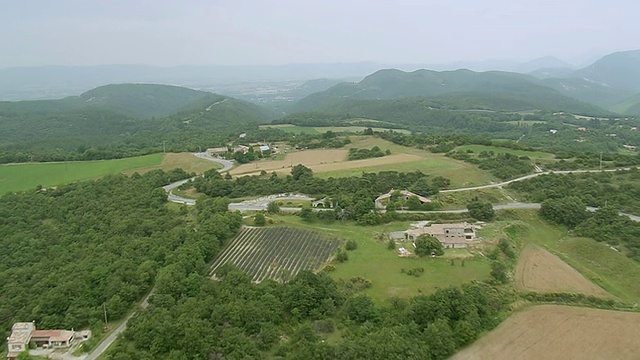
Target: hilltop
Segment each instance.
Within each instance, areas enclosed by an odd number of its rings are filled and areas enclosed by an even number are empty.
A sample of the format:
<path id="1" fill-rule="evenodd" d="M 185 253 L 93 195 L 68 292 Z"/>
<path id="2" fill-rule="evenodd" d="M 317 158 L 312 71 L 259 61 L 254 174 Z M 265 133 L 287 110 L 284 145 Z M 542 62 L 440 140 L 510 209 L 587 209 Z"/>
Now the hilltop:
<path id="1" fill-rule="evenodd" d="M 56 100 L 25 101 L 19 102 L 0 102 L 0 162 L 18 162 L 30 159 L 26 154 L 36 154 L 35 161 L 87 160 L 139 155 L 153 152 L 162 151 L 163 141 L 182 151 L 188 148 L 219 141 L 225 130 L 241 128 L 247 124 L 257 124 L 269 118 L 270 113 L 261 107 L 235 98 L 171 86 L 129 84 L 104 86 L 87 92 L 80 96 Z M 163 115 L 149 119 L 140 115 L 151 116 L 155 113 Z"/>
<path id="2" fill-rule="evenodd" d="M 146 118 L 170 115 L 190 104 L 211 94 L 209 93 L 176 86 L 151 84 L 112 84 L 99 87 L 84 93 L 79 96 L 78 101 L 82 101 L 88 105 L 109 107 L 129 114 L 135 117 Z"/>
<path id="3" fill-rule="evenodd" d="M 602 110 L 567 97 L 548 87 L 539 84 L 537 79 L 528 75 L 498 71 L 478 72 L 467 70 L 446 71 L 440 72 L 428 70 L 420 70 L 409 72 L 393 69 L 386 69 L 375 72 L 357 83 L 341 83 L 325 91 L 313 94 L 299 101 L 295 108 L 299 111 L 317 110 L 334 103 L 338 100 L 384 100 L 408 98 L 426 98 L 443 101 L 453 108 L 464 109 L 471 108 L 501 110 L 562 110 L 574 112 L 601 113 Z"/>
<path id="4" fill-rule="evenodd" d="M 627 51 L 612 53 L 601 58 L 591 65 L 582 69 L 567 73 L 555 78 L 545 79 L 543 83 L 570 97 L 606 108 L 614 109 L 614 105 L 635 94 L 640 91 L 640 50 Z"/>

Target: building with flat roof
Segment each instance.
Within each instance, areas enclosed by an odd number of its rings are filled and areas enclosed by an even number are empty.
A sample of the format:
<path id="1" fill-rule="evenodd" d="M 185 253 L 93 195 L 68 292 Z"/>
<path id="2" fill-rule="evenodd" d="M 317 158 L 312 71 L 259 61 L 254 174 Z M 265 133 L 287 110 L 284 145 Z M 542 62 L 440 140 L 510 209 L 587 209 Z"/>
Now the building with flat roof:
<path id="1" fill-rule="evenodd" d="M 476 238 L 475 229 L 472 224 L 464 223 L 438 224 L 433 224 L 429 226 L 411 229 L 404 232 L 405 239 L 413 241 L 422 235 L 427 234 L 432 236 L 439 240 L 444 248 L 467 248 Z"/>

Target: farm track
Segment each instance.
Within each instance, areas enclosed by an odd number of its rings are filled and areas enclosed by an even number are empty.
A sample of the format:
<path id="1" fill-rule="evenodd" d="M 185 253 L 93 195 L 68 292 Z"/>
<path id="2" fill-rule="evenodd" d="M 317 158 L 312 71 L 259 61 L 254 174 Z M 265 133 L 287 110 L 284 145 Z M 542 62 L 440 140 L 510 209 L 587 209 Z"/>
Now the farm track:
<path id="1" fill-rule="evenodd" d="M 243 228 L 239 234 L 233 239 L 229 243 L 216 260 L 211 264 L 210 276 L 215 279 L 215 272 L 225 264 L 231 264 L 250 275 L 253 282 L 260 282 L 268 278 L 278 281 L 282 281 L 294 276 L 302 270 L 317 270 L 323 263 L 329 259 L 331 254 L 339 244 L 338 240 L 327 240 L 319 233 L 307 230 L 285 227 L 273 227 L 271 228 Z"/>

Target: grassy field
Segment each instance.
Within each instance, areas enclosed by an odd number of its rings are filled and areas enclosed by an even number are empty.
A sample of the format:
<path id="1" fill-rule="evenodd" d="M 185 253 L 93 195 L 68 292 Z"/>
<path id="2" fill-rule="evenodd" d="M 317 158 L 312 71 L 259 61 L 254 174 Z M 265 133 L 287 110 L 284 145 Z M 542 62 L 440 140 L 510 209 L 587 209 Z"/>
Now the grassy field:
<path id="1" fill-rule="evenodd" d="M 605 310 L 552 305 L 543 305 L 528 308 L 513 315 L 499 326 L 468 347 L 452 357 L 451 360 L 470 360 L 489 359 L 493 360 L 564 359 L 637 359 L 640 352 L 640 344 L 637 340 L 637 335 L 640 331 L 640 314 Z"/>
<path id="2" fill-rule="evenodd" d="M 158 166 L 162 163 L 163 154 L 154 154 L 145 156 L 121 159 L 80 162 L 10 164 L 0 166 L 0 195 L 9 192 L 26 190 L 34 188 L 38 185 L 45 187 L 49 187 L 77 181 L 94 179 L 109 174 L 124 172 L 136 169 Z"/>
<path id="3" fill-rule="evenodd" d="M 525 244 L 532 243 L 543 247 L 550 251 L 597 285 L 613 295 L 630 304 L 640 303 L 640 286 L 637 285 L 640 278 L 640 263 L 632 260 L 607 246 L 592 239 L 572 237 L 568 236 L 566 229 L 547 223 L 538 216 L 537 211 L 527 210 L 508 211 L 509 213 L 520 219 L 512 222 L 526 226 L 527 234 L 523 236 Z"/>
<path id="4" fill-rule="evenodd" d="M 499 188 L 490 188 L 486 189 L 480 189 L 472 191 L 467 191 L 444 193 L 440 193 L 436 195 L 435 199 L 441 203 L 444 210 L 465 208 L 467 204 L 477 197 L 479 200 L 493 204 L 505 204 L 519 201 L 518 200 L 511 191 Z"/>
<path id="5" fill-rule="evenodd" d="M 349 260 L 343 263 L 336 263 L 335 270 L 329 273 L 331 278 L 349 280 L 353 277 L 360 276 L 370 280 L 374 286 L 364 291 L 373 298 L 381 302 L 392 296 L 405 297 L 431 293 L 440 288 L 451 286 L 457 286 L 473 280 L 489 280 L 490 262 L 484 258 L 470 257 L 466 250 L 455 249 L 447 250 L 443 258 L 402 258 L 398 256 L 396 251 L 388 250 L 386 241 L 376 240 L 376 235 L 382 232 L 398 231 L 408 229 L 408 223 L 396 223 L 371 227 L 365 227 L 357 226 L 352 223 L 343 224 L 339 223 L 327 224 L 319 222 L 310 224 L 304 222 L 296 216 L 273 216 L 275 222 L 282 222 L 290 226 L 297 226 L 333 234 L 344 239 L 354 239 L 358 245 L 358 249 L 349 252 Z M 425 271 L 420 278 L 402 273 L 402 269 L 408 270 L 423 267 Z M 465 265 L 461 266 L 461 257 L 465 257 Z M 454 257 L 454 266 L 450 264 Z M 408 242 L 406 246 L 411 251 Z"/>
<path id="6" fill-rule="evenodd" d="M 201 173 L 206 170 L 221 167 L 216 163 L 198 158 L 188 152 L 178 154 L 154 154 L 137 157 L 109 160 L 55 163 L 33 163 L 0 165 L 0 194 L 16 191 L 21 191 L 35 188 L 38 184 L 44 187 L 55 186 L 78 181 L 95 179 L 110 174 L 119 173 L 132 174 L 136 172 L 142 173 L 156 169 L 169 170 L 176 168 L 182 168 L 189 172 Z"/>
<path id="7" fill-rule="evenodd" d="M 464 145 L 455 148 L 454 151 L 461 151 L 465 152 L 469 150 L 473 151 L 474 154 L 478 154 L 483 151 L 492 151 L 495 153 L 508 153 L 517 156 L 527 156 L 533 160 L 554 160 L 554 155 L 550 153 L 536 151 L 532 151 L 518 150 L 500 147 L 479 145 Z"/>
<path id="8" fill-rule="evenodd" d="M 148 167 L 131 170 L 124 173 L 131 174 L 135 172 L 142 173 L 149 171 L 160 169 L 164 171 L 168 171 L 177 168 L 181 168 L 188 172 L 193 172 L 197 174 L 201 174 L 205 171 L 212 169 L 218 169 L 223 166 L 218 163 L 200 158 L 199 158 L 191 153 L 168 153 L 164 155 L 160 164 Z"/>

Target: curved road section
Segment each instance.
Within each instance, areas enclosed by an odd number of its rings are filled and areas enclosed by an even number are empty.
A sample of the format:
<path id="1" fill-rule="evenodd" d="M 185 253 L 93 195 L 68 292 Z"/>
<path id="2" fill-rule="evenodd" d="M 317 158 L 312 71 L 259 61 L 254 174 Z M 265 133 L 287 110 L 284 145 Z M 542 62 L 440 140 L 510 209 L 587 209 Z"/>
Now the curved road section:
<path id="1" fill-rule="evenodd" d="M 182 197 L 173 194 L 172 191 L 176 188 L 196 178 L 195 177 L 183 180 L 164 186 L 163 188 L 168 194 L 167 199 L 172 202 L 184 204 L 189 205 L 195 205 L 195 200 Z M 221 173 L 228 171 L 233 167 L 233 162 L 228 160 L 210 156 L 205 153 L 194 153 L 193 155 L 199 158 L 207 160 L 221 164 L 223 167 L 217 171 Z"/>

